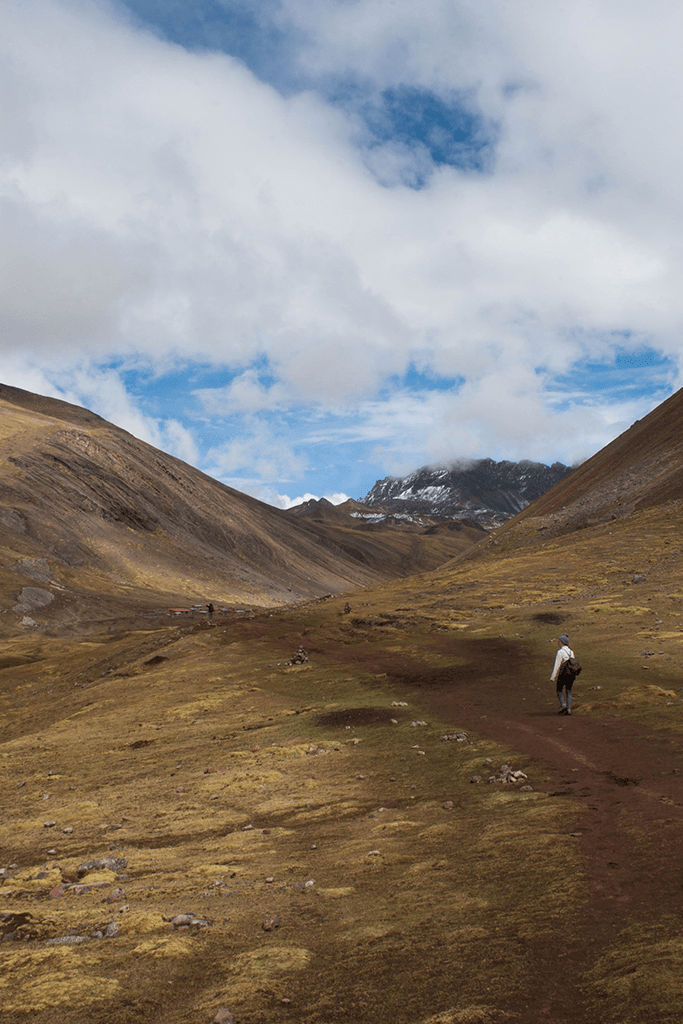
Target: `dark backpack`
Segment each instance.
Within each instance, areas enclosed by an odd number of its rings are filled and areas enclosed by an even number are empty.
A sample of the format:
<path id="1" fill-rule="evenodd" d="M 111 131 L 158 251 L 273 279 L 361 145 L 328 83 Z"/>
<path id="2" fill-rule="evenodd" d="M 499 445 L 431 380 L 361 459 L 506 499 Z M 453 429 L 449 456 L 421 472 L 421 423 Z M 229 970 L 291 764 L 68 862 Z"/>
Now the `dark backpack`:
<path id="1" fill-rule="evenodd" d="M 562 673 L 573 680 L 581 673 L 582 667 L 576 657 L 571 657 L 565 661 L 562 667 Z"/>

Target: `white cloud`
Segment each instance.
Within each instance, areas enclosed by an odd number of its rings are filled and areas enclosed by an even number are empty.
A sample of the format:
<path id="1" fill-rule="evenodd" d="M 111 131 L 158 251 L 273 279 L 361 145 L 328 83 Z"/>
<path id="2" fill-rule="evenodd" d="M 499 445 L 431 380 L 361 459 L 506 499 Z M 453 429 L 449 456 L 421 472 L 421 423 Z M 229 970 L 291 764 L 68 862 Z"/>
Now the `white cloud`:
<path id="1" fill-rule="evenodd" d="M 194 394 L 207 414 L 215 416 L 224 417 L 240 413 L 251 413 L 290 407 L 294 402 L 294 398 L 282 384 L 268 386 L 263 384 L 256 370 L 251 369 L 245 371 L 234 378 L 229 385 L 219 388 L 204 388 L 195 390 Z"/>
<path id="2" fill-rule="evenodd" d="M 306 493 L 298 498 L 292 498 L 288 495 L 278 495 L 278 501 L 281 508 L 286 509 L 294 509 L 299 505 L 303 505 L 307 502 L 320 502 L 318 496 Z"/>
<path id="3" fill-rule="evenodd" d="M 67 392 L 133 432 L 192 461 L 200 457 L 194 435 L 178 420 L 149 417 L 126 391 L 121 377 L 96 365 L 134 354 L 162 370 L 189 361 L 241 370 L 227 389 L 196 390 L 207 414 L 247 416 L 245 430 L 212 448 L 204 464 L 222 478 L 241 472 L 268 482 L 299 478 L 308 464 L 299 447 L 248 418 L 301 406 L 346 410 L 348 434 L 374 440 L 376 456 L 395 471 L 414 468 L 416 459 L 488 454 L 504 442 L 508 456 L 544 457 L 548 451 L 579 452 L 604 442 L 623 411 L 583 400 L 573 412 L 559 411 L 547 389 L 577 360 L 605 358 L 616 346 L 649 343 L 680 362 L 683 315 L 683 208 L 680 185 L 683 143 L 675 130 L 681 71 L 677 38 L 683 14 L 662 0 L 646 8 L 632 0 L 582 0 L 568 5 L 438 0 L 425 7 L 408 0 L 282 0 L 280 18 L 305 30 L 308 44 L 300 59 L 311 77 L 311 91 L 285 98 L 230 56 L 185 51 L 130 26 L 116 7 L 73 0 L 10 0 L 4 11 L 5 51 L 0 60 L 5 95 L 0 193 L 0 347 L 6 372 L 48 395 L 70 380 Z M 356 111 L 343 112 L 312 91 L 325 75 L 354 75 L 375 93 L 401 85 L 430 89 L 447 101 L 463 97 L 496 136 L 486 173 L 431 167 L 425 151 L 391 140 L 371 151 Z M 385 382 L 404 374 L 411 361 L 423 370 L 466 379 L 458 393 L 408 394 Z M 264 382 L 251 365 L 265 356 L 274 379 Z M 405 186 L 418 175 L 429 182 L 420 192 Z"/>
<path id="4" fill-rule="evenodd" d="M 311 493 L 307 493 L 302 496 L 291 498 L 287 495 L 277 495 L 279 508 L 287 509 L 293 508 L 312 500 L 319 501 L 320 497 Z M 332 505 L 337 505 L 349 500 L 349 496 L 341 492 L 336 492 L 324 496 Z"/>
<path id="5" fill-rule="evenodd" d="M 249 432 L 208 450 L 205 457 L 208 473 L 228 483 L 239 470 L 256 472 L 262 481 L 274 482 L 300 478 L 307 467 L 307 455 L 295 452 L 292 446 L 276 435 L 265 421 L 251 420 L 248 424 Z"/>

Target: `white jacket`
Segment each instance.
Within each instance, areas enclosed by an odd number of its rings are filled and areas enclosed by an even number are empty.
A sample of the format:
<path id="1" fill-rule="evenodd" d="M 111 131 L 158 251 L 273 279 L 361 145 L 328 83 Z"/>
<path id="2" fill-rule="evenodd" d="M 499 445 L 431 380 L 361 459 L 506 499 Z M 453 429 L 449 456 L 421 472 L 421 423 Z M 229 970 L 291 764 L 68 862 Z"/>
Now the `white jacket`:
<path id="1" fill-rule="evenodd" d="M 570 658 L 574 657 L 574 652 L 566 645 L 564 645 L 558 649 L 555 660 L 553 671 L 550 678 L 550 682 L 556 682 L 562 665 Z"/>

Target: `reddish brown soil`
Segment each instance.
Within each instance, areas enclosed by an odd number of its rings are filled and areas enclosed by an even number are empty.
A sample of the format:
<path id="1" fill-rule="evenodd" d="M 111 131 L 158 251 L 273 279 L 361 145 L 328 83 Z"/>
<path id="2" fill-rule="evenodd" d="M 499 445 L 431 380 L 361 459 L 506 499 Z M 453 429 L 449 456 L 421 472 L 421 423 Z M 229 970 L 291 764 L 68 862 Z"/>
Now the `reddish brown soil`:
<path id="1" fill-rule="evenodd" d="M 586 1001 L 585 976 L 601 955 L 619 943 L 619 935 L 632 924 L 658 927 L 665 921 L 683 916 L 683 736 L 670 731 L 658 730 L 623 716 L 618 706 L 600 715 L 581 712 L 595 681 L 584 676 L 575 683 L 572 717 L 560 716 L 553 684 L 549 680 L 553 657 L 543 671 L 510 672 L 510 666 L 534 664 L 521 644 L 505 640 L 455 638 L 440 642 L 441 652 L 468 658 L 468 664 L 458 668 L 427 669 L 382 651 L 362 654 L 365 667 L 387 673 L 392 687 L 397 683 L 419 690 L 420 704 L 451 726 L 503 744 L 515 752 L 515 767 L 524 767 L 536 791 L 545 791 L 558 800 L 570 801 L 576 812 L 570 833 L 580 846 L 586 896 L 575 929 L 550 949 L 545 936 L 529 949 L 529 958 L 536 966 L 534 987 L 523 1004 L 508 1007 L 524 1020 L 556 1024 L 603 1024 L 605 1017 Z M 333 656 L 354 661 L 358 651 L 337 649 Z M 558 862 L 558 873 L 567 869 Z"/>
<path id="2" fill-rule="evenodd" d="M 576 983 L 593 964 L 599 953 L 612 944 L 631 921 L 659 923 L 664 915 L 680 917 L 683 910 L 683 775 L 683 737 L 668 732 L 656 731 L 619 716 L 618 710 L 605 719 L 581 714 L 581 694 L 590 685 L 577 680 L 572 717 L 558 716 L 553 684 L 532 675 L 500 683 L 505 674 L 490 671 L 508 663 L 508 644 L 493 646 L 490 641 L 477 647 L 478 674 L 460 676 L 456 686 L 430 688 L 421 695 L 437 714 L 459 727 L 506 744 L 523 756 L 525 768 L 537 785 L 557 799 L 572 799 L 582 807 L 574 823 L 586 875 L 586 900 L 576 934 L 566 936 L 565 948 L 533 950 L 536 962 L 547 961 L 547 972 L 538 972 L 539 984 L 525 1008 L 530 1020 L 542 1020 L 554 1024 L 588 1019 Z"/>

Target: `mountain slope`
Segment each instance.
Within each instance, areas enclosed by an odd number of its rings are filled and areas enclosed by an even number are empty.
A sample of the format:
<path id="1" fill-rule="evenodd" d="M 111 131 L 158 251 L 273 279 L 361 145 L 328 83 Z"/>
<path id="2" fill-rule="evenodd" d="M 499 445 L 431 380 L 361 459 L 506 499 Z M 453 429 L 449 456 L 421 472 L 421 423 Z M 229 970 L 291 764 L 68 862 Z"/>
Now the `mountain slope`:
<path id="1" fill-rule="evenodd" d="M 451 558 L 469 549 L 487 534 L 475 522 L 448 520 L 432 517 L 373 515 L 373 509 L 350 500 L 336 506 L 324 499 L 313 500 L 287 510 L 306 530 L 319 537 L 321 543 L 326 543 L 342 550 L 358 552 L 369 564 L 378 565 L 391 556 L 401 569 L 400 576 L 432 570 Z"/>
<path id="2" fill-rule="evenodd" d="M 560 481 L 497 531 L 496 537 L 527 534 L 533 520 L 534 530 L 542 532 L 544 539 L 621 519 L 634 512 L 641 511 L 683 498 L 683 390 L 682 388 Z"/>
<path id="3" fill-rule="evenodd" d="M 350 536 L 336 539 L 315 525 L 299 523 L 284 512 L 225 486 L 81 408 L 0 385 L 0 602 L 5 609 L 66 622 L 107 613 L 106 607 L 122 599 L 139 607 L 217 603 L 275 604 L 361 586 L 439 564 L 460 549 L 453 544 L 426 563 L 397 546 Z M 25 594 L 24 589 L 41 591 L 40 581 L 49 586 L 42 594 Z M 35 601 L 49 601 L 49 609 L 41 612 Z"/>
<path id="4" fill-rule="evenodd" d="M 570 472 L 569 468 L 557 462 L 551 466 L 527 461 L 516 463 L 505 461 L 497 463 L 489 458 L 468 463 L 423 467 L 405 478 L 387 477 L 375 484 L 363 501 L 366 505 L 379 507 L 388 512 L 418 513 L 453 518 L 467 517 L 486 527 L 494 526 L 519 512 Z"/>

